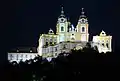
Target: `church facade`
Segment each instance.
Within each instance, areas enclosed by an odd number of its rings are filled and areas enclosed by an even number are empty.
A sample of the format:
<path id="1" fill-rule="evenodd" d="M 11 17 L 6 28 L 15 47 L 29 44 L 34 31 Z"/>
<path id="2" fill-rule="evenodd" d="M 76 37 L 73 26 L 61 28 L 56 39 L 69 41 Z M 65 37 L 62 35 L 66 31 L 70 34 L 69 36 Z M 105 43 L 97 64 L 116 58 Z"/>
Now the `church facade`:
<path id="1" fill-rule="evenodd" d="M 67 53 L 68 53 L 72 50 L 70 49 L 74 49 L 78 50 L 84 48 L 88 42 L 93 42 L 91 43 L 90 43 L 92 47 L 97 47 L 99 52 L 101 53 L 102 52 L 106 53 L 107 52 L 111 52 L 112 50 L 111 46 L 112 36 L 108 36 L 104 31 L 101 32 L 99 36 L 93 36 L 93 40 L 91 41 L 89 41 L 89 27 L 88 20 L 84 13 L 83 8 L 76 27 L 75 28 L 73 24 L 71 24 L 71 23 L 65 15 L 63 8 L 64 7 L 62 7 L 61 13 L 59 17 L 58 18 L 56 26 L 56 32 L 55 32 L 50 28 L 47 34 L 41 34 L 38 41 L 39 43 L 38 47 L 37 48 L 37 53 L 35 53 L 46 58 L 58 57 L 56 56 L 59 54 L 64 52 Z M 8 53 L 8 58 L 10 54 L 11 53 Z"/>
<path id="2" fill-rule="evenodd" d="M 59 53 L 66 52 L 70 52 L 71 49 L 81 49 L 86 46 L 87 43 L 90 42 L 91 42 L 91 46 L 94 47 L 96 46 L 97 47 L 99 52 L 101 53 L 102 52 L 107 53 L 105 52 L 110 52 L 112 51 L 111 46 L 111 44 L 112 36 L 107 36 L 105 32 L 103 30 L 100 34 L 100 36 L 93 36 L 93 40 L 91 41 L 89 41 L 89 26 L 87 18 L 84 13 L 83 8 L 76 27 L 75 28 L 66 17 L 64 13 L 63 9 L 62 7 L 61 14 L 58 18 L 57 24 L 56 27 L 56 34 L 51 28 L 48 33 L 49 34 L 43 34 L 40 36 L 38 50 L 38 54 L 42 56 L 46 55 L 44 56 L 46 57 L 47 55 L 47 57 L 51 55 L 54 56 L 58 55 Z"/>

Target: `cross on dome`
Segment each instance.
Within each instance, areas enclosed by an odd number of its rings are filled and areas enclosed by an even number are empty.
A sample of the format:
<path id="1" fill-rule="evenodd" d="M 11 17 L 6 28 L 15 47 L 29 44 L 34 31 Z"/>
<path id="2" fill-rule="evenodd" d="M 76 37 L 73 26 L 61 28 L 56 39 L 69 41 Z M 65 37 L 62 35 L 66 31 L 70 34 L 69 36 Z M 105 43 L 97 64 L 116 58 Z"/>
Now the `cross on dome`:
<path id="1" fill-rule="evenodd" d="M 81 15 L 80 16 L 80 20 L 82 18 L 86 18 L 85 13 L 84 15 L 85 11 L 84 13 L 84 8 L 82 8 Z"/>
<path id="2" fill-rule="evenodd" d="M 64 11 L 62 6 L 61 9 L 61 14 L 64 14 Z"/>
<path id="3" fill-rule="evenodd" d="M 81 14 L 83 15 L 85 12 L 83 11 L 84 9 L 83 7 L 82 10 Z"/>

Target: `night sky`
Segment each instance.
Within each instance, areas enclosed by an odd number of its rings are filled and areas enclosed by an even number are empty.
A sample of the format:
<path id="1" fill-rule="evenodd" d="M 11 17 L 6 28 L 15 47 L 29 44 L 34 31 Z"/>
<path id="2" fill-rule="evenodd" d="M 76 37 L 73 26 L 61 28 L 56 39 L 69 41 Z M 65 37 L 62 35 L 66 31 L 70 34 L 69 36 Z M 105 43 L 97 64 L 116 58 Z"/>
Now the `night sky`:
<path id="1" fill-rule="evenodd" d="M 33 46 L 37 47 L 38 45 L 39 34 L 42 33 L 47 33 L 50 27 L 51 28 L 54 30 L 56 29 L 56 25 L 57 19 L 60 14 L 61 8 L 61 4 L 64 8 L 64 9 L 66 17 L 69 17 L 70 20 L 73 25 L 76 26 L 79 17 L 81 13 L 81 8 L 84 8 L 85 13 L 88 18 L 89 26 L 90 41 L 93 35 L 97 35 L 98 34 L 103 30 L 108 34 L 112 35 L 113 37 L 113 46 L 119 48 L 120 44 L 119 42 L 120 40 L 120 35 L 119 37 L 120 29 L 120 4 L 119 0 L 62 0 L 64 1 L 60 0 L 17 0 L 15 1 L 4 1 L 4 3 L 2 5 L 1 14 L 2 12 L 1 19 L 2 20 L 1 27 L 1 38 L 2 42 L 1 46 L 4 51 L 7 52 L 8 49 L 19 47 L 29 47 Z"/>

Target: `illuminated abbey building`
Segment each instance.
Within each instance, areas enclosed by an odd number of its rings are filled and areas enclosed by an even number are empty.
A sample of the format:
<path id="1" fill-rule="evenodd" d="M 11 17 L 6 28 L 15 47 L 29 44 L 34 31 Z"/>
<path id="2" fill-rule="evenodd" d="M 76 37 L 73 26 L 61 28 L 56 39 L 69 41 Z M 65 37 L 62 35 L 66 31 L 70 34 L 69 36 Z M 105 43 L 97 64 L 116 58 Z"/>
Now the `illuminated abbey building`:
<path id="1" fill-rule="evenodd" d="M 112 36 L 108 35 L 102 30 L 100 34 L 100 35 L 93 36 L 93 40 L 91 41 L 89 41 L 89 24 L 87 18 L 84 13 L 83 8 L 82 9 L 81 14 L 80 16 L 76 27 L 75 28 L 73 24 L 69 23 L 71 22 L 66 17 L 62 6 L 61 14 L 58 18 L 56 26 L 56 33 L 50 28 L 48 32 L 48 34 L 40 34 L 39 41 L 38 39 L 39 44 L 35 53 L 29 53 L 21 52 L 23 53 L 17 52 L 18 53 L 14 52 L 8 53 L 8 60 L 13 61 L 17 61 L 17 62 L 21 60 L 25 61 L 27 59 L 27 60 L 30 59 L 30 54 L 32 59 L 33 58 L 37 55 L 44 56 L 42 57 L 48 58 L 57 57 L 57 55 L 64 52 L 64 53 L 68 53 L 72 50 L 70 49 L 74 49 L 78 50 L 84 48 L 88 42 L 90 43 L 93 48 L 96 47 L 98 48 L 99 53 L 104 52 L 104 53 L 109 52 L 113 51 L 112 50 L 111 46 Z M 27 54 L 27 57 L 26 56 Z"/>

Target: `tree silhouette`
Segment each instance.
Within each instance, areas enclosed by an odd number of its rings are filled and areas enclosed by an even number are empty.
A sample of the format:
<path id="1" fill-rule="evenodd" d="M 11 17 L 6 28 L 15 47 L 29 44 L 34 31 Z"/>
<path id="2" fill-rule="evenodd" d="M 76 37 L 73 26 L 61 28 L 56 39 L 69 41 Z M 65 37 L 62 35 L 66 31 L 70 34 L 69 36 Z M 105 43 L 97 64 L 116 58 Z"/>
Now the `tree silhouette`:
<path id="1" fill-rule="evenodd" d="M 106 76 L 107 79 L 111 79 L 113 76 L 114 75 L 118 75 L 114 72 L 119 72 L 119 70 L 111 68 L 114 67 L 119 67 L 119 57 L 120 55 L 115 52 L 107 52 L 106 54 L 102 53 L 100 53 L 93 48 L 88 44 L 87 47 L 83 48 L 83 50 L 71 50 L 71 53 L 63 53 L 59 54 L 56 58 L 52 58 L 52 59 L 50 62 L 46 59 L 40 56 L 38 56 L 33 59 L 27 60 L 24 62 L 20 61 L 19 63 L 15 62 L 12 62 L 12 63 L 8 61 L 6 62 L 6 66 L 4 67 L 4 71 L 0 74 L 4 73 L 4 81 L 51 81 L 61 81 L 66 80 L 64 81 L 71 80 L 69 81 L 92 80 L 96 80 L 95 78 L 104 80 L 105 77 L 103 76 Z M 112 77 L 108 77 L 106 75 L 108 75 Z"/>

